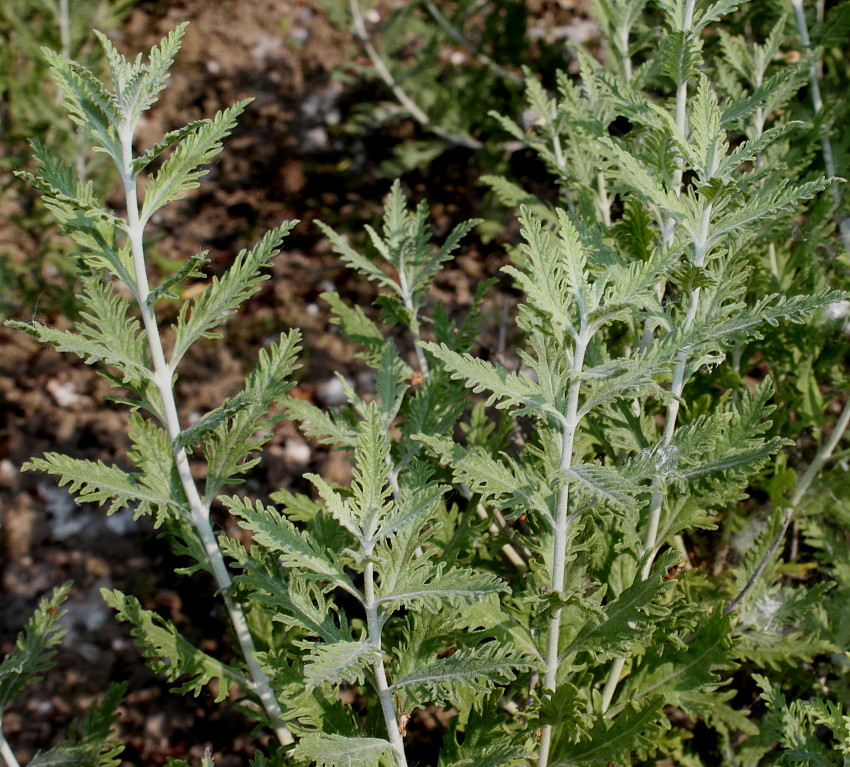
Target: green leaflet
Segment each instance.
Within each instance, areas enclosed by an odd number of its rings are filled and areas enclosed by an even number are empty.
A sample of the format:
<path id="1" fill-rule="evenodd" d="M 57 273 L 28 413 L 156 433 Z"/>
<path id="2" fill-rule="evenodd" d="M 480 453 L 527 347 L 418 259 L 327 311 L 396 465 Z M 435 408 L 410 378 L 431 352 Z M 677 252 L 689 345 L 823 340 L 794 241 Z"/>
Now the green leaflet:
<path id="1" fill-rule="evenodd" d="M 112 683 L 101 703 L 92 703 L 83 720 L 74 726 L 79 732 L 44 752 L 38 752 L 28 764 L 43 767 L 52 767 L 56 765 L 84 765 L 88 767 L 117 767 L 121 762 L 120 756 L 124 749 L 123 743 L 116 738 L 119 715 L 117 708 L 122 702 L 127 687 L 126 683 Z"/>
<path id="2" fill-rule="evenodd" d="M 613 719 L 598 717 L 586 737 L 577 744 L 571 744 L 565 738 L 556 743 L 551 764 L 555 767 L 567 767 L 571 765 L 584 765 L 595 767 L 606 767 L 610 764 L 624 764 L 633 752 L 648 754 L 654 750 L 654 738 L 669 726 L 661 711 L 663 698 L 659 696 L 646 699 L 639 703 L 631 704 Z"/>
<path id="3" fill-rule="evenodd" d="M 148 357 L 140 324 L 136 318 L 129 315 L 130 304 L 101 279 L 100 275 L 83 278 L 83 296 L 86 306 L 78 324 L 79 332 L 59 331 L 38 323 L 10 323 L 11 326 L 23 330 L 60 351 L 73 353 L 89 364 L 101 362 L 110 367 L 117 369 L 123 383 L 135 389 L 147 383 L 151 376 Z"/>
<path id="4" fill-rule="evenodd" d="M 763 675 L 754 675 L 755 680 L 763 689 L 762 697 L 770 710 L 765 722 L 766 734 L 778 741 L 782 750 L 777 763 L 783 765 L 813 765 L 820 767 L 843 764 L 850 751 L 850 721 L 836 702 L 808 701 L 799 700 L 788 703 L 784 695 Z M 813 725 L 824 725 L 835 740 L 835 745 L 826 746 L 815 733 Z"/>
<path id="5" fill-rule="evenodd" d="M 511 409 L 515 415 L 552 412 L 553 404 L 546 401 L 539 387 L 526 374 L 508 373 L 503 369 L 468 354 L 458 354 L 443 344 L 423 343 L 422 348 L 444 363 L 452 378 L 464 381 L 466 386 L 474 392 L 488 391 L 489 395 L 486 404 L 495 406 L 500 409 Z"/>
<path id="6" fill-rule="evenodd" d="M 258 452 L 271 436 L 274 426 L 282 417 L 269 414 L 270 409 L 283 399 L 294 383 L 291 376 L 299 369 L 298 355 L 301 338 L 299 331 L 293 330 L 280 336 L 279 340 L 260 350 L 256 365 L 247 377 L 244 391 L 229 401 L 239 405 L 214 424 L 204 444 L 208 470 L 205 496 L 209 501 L 222 486 L 242 481 L 238 478 L 256 464 L 259 459 L 250 457 L 251 453 Z"/>
<path id="7" fill-rule="evenodd" d="M 633 702 L 657 695 L 663 695 L 663 699 L 686 710 L 701 710 L 706 704 L 700 692 L 712 692 L 724 681 L 722 673 L 732 671 L 736 666 L 730 617 L 719 614 L 703 617 L 702 622 L 694 633 L 687 638 L 687 646 L 674 650 L 661 643 L 654 644 L 644 656 L 639 666 L 624 683 L 621 688 L 621 700 Z"/>
<path id="8" fill-rule="evenodd" d="M 143 223 L 147 222 L 156 211 L 173 200 L 179 199 L 186 192 L 199 186 L 199 180 L 204 172 L 204 165 L 220 152 L 223 140 L 231 131 L 236 123 L 236 119 L 251 100 L 244 100 L 220 112 L 213 118 L 200 124 L 196 131 L 183 138 L 175 150 L 152 177 L 145 188 L 144 201 L 140 216 Z"/>
<path id="9" fill-rule="evenodd" d="M 109 606 L 116 611 L 117 619 L 132 624 L 131 632 L 141 645 L 151 667 L 174 683 L 183 676 L 189 676 L 187 680 L 175 686 L 173 690 L 183 693 L 191 692 L 195 696 L 199 695 L 204 687 L 213 680 L 217 681 L 216 702 L 226 699 L 233 685 L 239 685 L 246 690 L 250 689 L 250 683 L 243 673 L 197 649 L 181 636 L 171 622 L 162 618 L 154 612 L 143 609 L 137 599 L 115 590 L 102 589 L 101 594 Z"/>
<path id="10" fill-rule="evenodd" d="M 653 636 L 660 618 L 670 614 L 672 605 L 664 603 L 664 594 L 674 588 L 675 584 L 663 578 L 669 568 L 676 564 L 678 556 L 670 552 L 658 564 L 648 579 L 637 581 L 602 608 L 600 616 L 591 618 L 562 652 L 563 656 L 581 652 L 588 652 L 600 661 L 609 658 L 634 653 L 637 648 L 644 646 Z"/>
<path id="11" fill-rule="evenodd" d="M 418 560 L 406 567 L 399 567 L 399 576 L 389 581 L 393 587 L 385 592 L 382 588 L 377 595 L 378 604 L 411 607 L 418 604 L 432 608 L 438 607 L 443 604 L 453 604 L 459 601 L 471 602 L 496 592 L 507 590 L 507 585 L 491 574 L 472 571 L 467 569 L 446 567 L 442 564 L 435 566 L 430 562 Z"/>

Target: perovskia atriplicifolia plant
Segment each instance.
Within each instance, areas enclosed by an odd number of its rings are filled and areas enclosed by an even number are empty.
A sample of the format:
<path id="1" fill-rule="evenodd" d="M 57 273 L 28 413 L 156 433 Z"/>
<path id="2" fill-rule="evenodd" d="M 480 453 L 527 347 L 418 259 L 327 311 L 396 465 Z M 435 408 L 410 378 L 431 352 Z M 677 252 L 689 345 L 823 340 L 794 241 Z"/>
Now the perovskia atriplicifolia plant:
<path id="1" fill-rule="evenodd" d="M 760 725 L 735 703 L 731 675 L 750 649 L 753 632 L 737 627 L 743 609 L 754 626 L 769 606 L 768 579 L 776 576 L 778 513 L 753 552 L 730 576 L 714 577 L 688 566 L 685 537 L 715 528 L 717 515 L 735 509 L 788 441 L 772 432 L 773 382 L 728 387 L 707 398 L 691 396 L 735 350 L 758 341 L 778 323 L 798 323 L 845 296 L 838 291 L 750 296 L 751 254 L 764 230 L 796 214 L 829 186 L 824 178 L 799 179 L 787 168 L 758 161 L 797 126 L 781 122 L 733 144 L 729 136 L 780 90 L 782 79 L 724 101 L 701 66 L 701 34 L 735 3 L 660 2 L 667 26 L 647 65 L 633 67 L 628 37 L 645 3 L 604 3 L 619 37 L 612 68 L 581 54 L 582 84 L 560 77 L 555 98 L 528 75 L 530 104 L 539 116 L 529 135 L 505 116 L 501 124 L 540 153 L 562 186 L 563 206 L 531 200 L 518 211 L 522 241 L 505 273 L 521 293 L 514 367 L 472 353 L 485 284 L 463 322 L 429 301 L 429 287 L 475 222 L 462 223 L 437 244 L 429 232 L 427 203 L 410 210 L 399 183 L 392 187 L 380 228 L 367 227 L 363 248 L 323 228 L 347 265 L 378 285 L 377 316 L 331 292 L 325 296 L 341 328 L 373 372 L 374 392 L 345 387 L 348 405 L 335 414 L 288 396 L 300 340 L 294 330 L 263 351 L 243 390 L 187 428 L 181 423 L 173 389 L 181 360 L 255 293 L 291 222 L 266 235 L 196 298 L 180 298 L 179 283 L 202 276 L 203 254 L 155 287 L 150 284 L 143 235 L 155 212 L 196 185 L 246 103 L 172 132 L 140 155 L 132 147 L 137 122 L 164 86 L 184 28 L 180 27 L 143 59 L 127 61 L 103 38 L 113 80 L 111 92 L 78 63 L 47 53 L 72 117 L 118 170 L 127 207 L 123 216 L 105 207 L 73 170 L 36 144 L 40 171 L 28 176 L 80 250 L 87 308 L 75 332 L 14 323 L 49 344 L 101 365 L 131 408 L 132 472 L 54 454 L 34 459 L 29 467 L 55 474 L 82 499 L 150 515 L 195 570 L 208 571 L 223 594 L 240 657 L 227 664 L 194 647 L 134 597 L 111 590 L 103 595 L 137 637 L 153 668 L 195 695 L 214 680 L 220 701 L 240 690 L 242 711 L 274 734 L 274 744 L 252 760 L 257 767 L 302 761 L 330 767 L 418 764 L 405 736 L 416 710 L 439 710 L 449 721 L 437 762 L 440 766 L 641 764 L 664 758 L 683 764 L 706 763 L 665 713 L 669 706 L 715 730 L 729 764 L 751 764 L 780 745 L 837 764 L 814 728 L 827 727 L 835 754 L 849 747 L 840 706 L 790 706 L 768 678 L 759 678 L 772 714 Z M 277 490 L 270 505 L 235 491 L 280 417 L 271 406 L 280 405 L 313 439 L 353 450 L 353 481 L 343 488 L 312 474 L 313 495 Z M 211 504 L 220 503 L 252 537 L 250 548 L 212 529 Z M 155 310 L 164 300 L 181 302 L 168 347 Z M 790 634 L 775 637 L 790 658 L 810 651 Z M 843 426 L 825 444 L 803 491 L 841 438 Z M 490 180 L 506 199 L 521 194 L 509 181 Z M 632 128 L 619 138 L 606 129 L 619 116 Z M 190 469 L 201 455 L 207 472 L 201 484 Z M 354 688 L 355 705 L 341 701 L 340 686 Z M 672 87 L 670 101 L 651 97 Z"/>

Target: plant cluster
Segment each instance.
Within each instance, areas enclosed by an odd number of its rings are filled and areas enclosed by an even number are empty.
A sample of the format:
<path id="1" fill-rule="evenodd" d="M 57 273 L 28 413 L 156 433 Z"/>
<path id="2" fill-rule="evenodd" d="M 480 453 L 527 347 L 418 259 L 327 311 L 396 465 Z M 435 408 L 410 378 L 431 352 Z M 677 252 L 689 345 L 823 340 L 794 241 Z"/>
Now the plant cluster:
<path id="1" fill-rule="evenodd" d="M 579 79 L 559 74 L 552 94 L 528 71 L 525 83 L 531 122 L 492 115 L 506 132 L 540 157 L 557 186 L 557 203 L 539 200 L 510 178 L 491 176 L 487 183 L 517 214 L 521 236 L 503 273 L 519 296 L 511 352 L 481 349 L 477 332 L 490 284 L 482 283 L 463 318 L 429 299 L 432 282 L 478 223 L 466 221 L 435 243 L 426 202 L 410 206 L 398 181 L 391 188 L 381 222 L 355 241 L 322 226 L 343 263 L 379 288 L 374 307 L 351 306 L 336 292 L 323 295 L 338 326 L 373 375 L 370 392 L 343 383 L 348 404 L 331 413 L 289 394 L 298 368 L 299 333 L 291 329 L 261 352 L 241 391 L 188 427 L 180 416 L 174 388 L 186 350 L 209 339 L 258 289 L 293 222 L 281 223 L 194 297 L 181 297 L 180 283 L 204 278 L 204 253 L 155 286 L 151 281 L 143 237 L 156 211 L 196 186 L 247 102 L 173 131 L 144 152 L 133 145 L 136 126 L 165 84 L 184 29 L 179 27 L 144 59 L 127 60 L 102 34 L 113 88 L 79 63 L 51 53 L 53 75 L 80 131 L 111 159 L 122 181 L 124 212 L 109 209 L 69 165 L 38 145 L 39 171 L 25 175 L 78 247 L 86 309 L 74 332 L 35 323 L 11 323 L 54 347 L 98 364 L 131 409 L 132 471 L 53 453 L 33 459 L 28 467 L 54 474 L 81 499 L 148 516 L 189 563 L 184 572 L 205 571 L 214 579 L 228 612 L 237 659 L 227 663 L 200 650 L 133 596 L 110 590 L 103 597 L 136 636 L 153 668 L 196 696 L 210 683 L 274 738 L 253 765 L 402 766 L 418 762 L 406 745 L 406 730 L 416 710 L 442 710 L 449 721 L 437 762 L 441 766 L 683 764 L 846 764 L 850 754 L 848 678 L 850 570 L 846 468 L 837 452 L 850 418 L 842 321 L 847 274 L 840 232 L 845 194 L 821 165 L 845 168 L 827 126 L 839 117 L 805 102 L 805 85 L 818 73 L 820 48 L 810 42 L 797 64 L 779 55 L 798 31 L 786 13 L 756 15 L 733 0 L 600 0 L 593 4 L 606 46 L 601 61 L 578 49 Z M 274 490 L 268 502 L 248 497 L 239 487 L 279 420 L 295 419 L 316 443 L 352 451 L 353 479 L 344 487 L 310 474 L 311 494 Z M 0 710 L 54 643 L 61 590 L 40 608 L 14 654 L 0 667 Z M 109 735 L 117 689 L 84 727 L 81 740 L 31 762 L 114 764 L 118 747 Z M 250 547 L 213 528 L 214 504 L 250 533 Z M 167 300 L 181 307 L 171 328 L 162 327 L 156 310 Z M 0 756 L 12 767 L 15 757 L 0 735 Z M 728 14 L 746 36 L 720 26 Z M 342 702 L 342 686 L 354 691 L 354 703 Z"/>

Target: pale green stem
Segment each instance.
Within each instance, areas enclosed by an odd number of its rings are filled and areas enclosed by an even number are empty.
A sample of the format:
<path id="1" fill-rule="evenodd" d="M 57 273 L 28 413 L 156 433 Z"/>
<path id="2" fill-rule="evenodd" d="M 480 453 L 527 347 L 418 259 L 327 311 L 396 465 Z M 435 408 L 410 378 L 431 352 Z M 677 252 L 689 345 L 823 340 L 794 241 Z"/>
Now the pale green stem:
<path id="1" fill-rule="evenodd" d="M 375 598 L 374 581 L 374 565 L 372 561 L 367 561 L 364 572 L 364 587 L 365 607 L 367 618 L 368 641 L 381 654 L 380 659 L 375 661 L 373 665 L 376 687 L 390 742 L 393 747 L 397 764 L 401 767 L 407 767 L 407 763 L 402 736 L 399 728 L 395 708 L 389 687 L 384 664 L 381 637 L 381 623 Z M 365 552 L 368 557 L 372 552 Z"/>
<path id="2" fill-rule="evenodd" d="M 0 730 L 0 757 L 4 763 L 4 767 L 20 767 L 19 763 L 16 758 L 10 746 Z"/>
<path id="3" fill-rule="evenodd" d="M 654 490 L 650 502 L 647 535 L 644 553 L 654 547 L 659 525 L 663 498 L 656 480 L 653 484 Z M 675 112 L 677 131 L 683 141 L 687 141 L 687 114 L 688 78 L 677 84 Z M 615 692 L 626 661 L 624 657 L 614 659 L 602 692 L 602 712 L 607 711 Z M 665 424 L 665 447 L 669 443 L 674 429 L 679 407 L 679 401 L 674 399 L 668 409 Z M 681 351 L 674 372 L 673 389 L 675 394 L 677 378 L 681 389 L 684 382 L 684 372 L 687 361 L 687 354 L 683 360 Z M 662 241 L 666 246 L 672 243 L 676 227 L 675 220 L 671 217 L 662 225 Z M 695 0 L 687 0 L 682 26 L 682 31 L 690 31 L 693 24 Z M 679 158 L 674 175 L 674 191 L 677 196 L 681 195 L 683 176 L 682 158 Z M 640 347 L 647 348 L 651 344 L 653 329 L 648 320 L 646 321 Z M 641 575 L 642 579 L 647 578 L 654 556 L 647 559 Z M 698 300 L 699 288 L 694 291 L 689 309 L 689 316 L 693 310 L 694 316 L 698 305 L 693 301 L 695 296 Z M 666 439 L 668 429 L 671 437 Z M 660 291 L 663 295 L 663 286 Z"/>
<path id="4" fill-rule="evenodd" d="M 550 130 L 556 162 L 563 172 L 565 177 L 567 170 L 566 159 L 564 155 L 557 129 L 553 122 L 550 121 Z M 567 203 L 568 209 L 572 216 L 576 214 L 575 206 L 571 195 L 565 185 L 563 189 L 565 199 Z"/>
<path id="5" fill-rule="evenodd" d="M 567 405 L 562 427 L 562 438 L 560 464 L 561 473 L 560 480 L 561 484 L 555 516 L 553 566 L 550 585 L 550 593 L 560 592 L 564 589 L 566 564 L 566 545 L 569 523 L 569 485 L 563 474 L 572 464 L 574 440 L 579 421 L 578 406 L 581 382 L 575 377 L 570 384 L 567 396 Z M 544 689 L 554 691 L 557 686 L 561 616 L 561 608 L 553 613 L 548 630 Z M 583 368 L 584 356 L 590 339 L 583 323 L 575 347 L 571 369 L 572 374 L 579 374 Z M 537 767 L 547 767 L 552 735 L 552 725 L 542 727 Z"/>
<path id="6" fill-rule="evenodd" d="M 482 147 L 482 143 L 471 137 L 461 135 L 448 131 L 433 123 L 428 116 L 411 98 L 401 87 L 387 67 L 379 53 L 370 40 L 362 14 L 357 0 L 349 0 L 349 5 L 354 25 L 355 35 L 363 46 L 377 73 L 390 89 L 395 97 L 408 113 L 424 128 L 450 143 L 476 150 Z"/>
<path id="7" fill-rule="evenodd" d="M 847 402 L 835 425 L 829 438 L 818 451 L 808 468 L 799 479 L 790 502 L 791 508 L 795 510 L 825 462 L 829 460 L 848 427 L 850 423 L 850 397 Z"/>
<path id="8" fill-rule="evenodd" d="M 59 28 L 61 53 L 64 57 L 70 59 L 72 55 L 71 24 L 71 13 L 68 0 L 59 0 L 57 11 L 57 23 Z M 71 130 L 74 136 L 75 152 L 74 162 L 77 175 L 80 180 L 85 181 L 87 176 L 85 152 L 85 139 L 76 126 L 72 125 Z M 61 101 L 61 95 L 57 94 L 59 101 Z"/>
<path id="9" fill-rule="evenodd" d="M 689 78 L 677 83 L 675 114 L 677 131 L 682 141 L 687 141 L 687 102 Z M 685 8 L 681 31 L 690 33 L 693 25 L 693 16 L 695 4 L 695 0 L 687 0 Z M 671 218 L 665 222 L 662 233 L 662 240 L 664 244 L 668 244 L 672 241 L 675 231 L 675 221 Z M 675 195 L 680 196 L 683 178 L 682 157 L 677 160 L 677 167 L 674 174 Z"/>
<path id="10" fill-rule="evenodd" d="M 603 222 L 607 228 L 611 227 L 612 223 L 610 210 L 611 206 L 607 191 L 606 180 L 603 172 L 601 170 L 597 172 L 597 180 L 599 195 L 599 201 L 598 206 L 602 216 Z"/>
<path id="11" fill-rule="evenodd" d="M 759 579 L 767 564 L 775 554 L 800 503 L 823 465 L 828 461 L 850 424 L 850 398 L 842 411 L 829 438 L 821 447 L 810 465 L 797 482 L 795 492 L 788 505 L 784 510 L 784 520 L 779 532 L 772 544 L 738 595 L 724 606 L 724 614 L 732 611 L 736 608 Z"/>
<path id="12" fill-rule="evenodd" d="M 523 81 L 521 77 L 514 72 L 508 70 L 483 53 L 476 50 L 474 46 L 463 33 L 451 24 L 432 0 L 424 0 L 424 5 L 437 23 L 455 42 L 465 48 L 470 55 L 497 75 L 509 80 L 517 85 L 522 85 Z"/>
<path id="13" fill-rule="evenodd" d="M 619 30 L 619 41 L 621 60 L 624 72 L 625 78 L 627 82 L 631 81 L 633 72 L 632 67 L 632 62 L 629 53 L 629 28 L 624 24 Z"/>
<path id="14" fill-rule="evenodd" d="M 811 53 L 811 41 L 805 14 L 803 0 L 790 0 L 794 13 L 800 39 L 805 54 Z M 820 86 L 817 57 L 812 57 L 809 72 L 810 89 L 814 114 L 818 115 L 823 109 L 823 104 Z M 826 173 L 829 178 L 836 177 L 837 171 L 831 139 L 825 131 L 820 140 Z M 850 222 L 843 220 L 839 224 L 839 229 L 845 249 L 850 250 Z M 831 188 L 832 199 L 837 209 L 841 205 L 841 193 L 837 184 L 832 183 Z"/>
<path id="15" fill-rule="evenodd" d="M 427 358 L 421 346 L 422 339 L 421 338 L 418 310 L 413 303 L 413 297 L 408 284 L 404 261 L 402 260 L 399 265 L 398 273 L 402 296 L 403 303 L 410 314 L 410 328 L 414 343 L 414 347 L 421 373 L 426 380 L 430 380 L 430 372 Z"/>
<path id="16" fill-rule="evenodd" d="M 640 576 L 642 581 L 648 578 L 656 555 L 658 534 L 664 495 L 660 482 L 654 479 L 649 509 L 649 517 L 646 537 L 642 552 L 645 560 Z M 681 397 L 684 389 L 686 368 L 690 356 L 687 351 L 683 350 L 678 353 L 670 393 L 675 397 L 668 406 L 662 438 L 662 447 L 668 447 L 675 432 Z M 694 264 L 702 268 L 705 259 L 712 206 L 709 202 L 702 211 L 699 234 L 695 244 Z M 613 662 L 602 693 L 602 713 L 607 711 L 613 699 L 626 658 L 617 658 Z M 692 325 L 699 309 L 700 287 L 693 289 L 688 310 L 683 327 L 686 332 Z"/>
<path id="17" fill-rule="evenodd" d="M 162 402 L 162 415 L 173 453 L 178 474 L 190 508 L 192 521 L 203 545 L 218 586 L 222 594 L 238 641 L 253 681 L 253 690 L 260 699 L 278 739 L 283 746 L 294 742 L 292 735 L 283 723 L 281 709 L 270 685 L 270 679 L 264 672 L 255 656 L 256 648 L 241 606 L 232 599 L 230 592 L 232 582 L 210 522 L 208 506 L 203 501 L 194 480 L 185 448 L 179 447 L 178 439 L 182 433 L 172 386 L 172 375 L 165 357 L 155 313 L 147 301 L 150 291 L 143 242 L 143 224 L 140 220 L 136 184 L 132 169 L 132 147 L 133 125 L 125 122 L 120 132 L 123 167 L 119 168 L 123 182 L 127 213 L 126 222 L 134 269 L 136 297 L 145 330 L 153 366 L 154 380 Z"/>

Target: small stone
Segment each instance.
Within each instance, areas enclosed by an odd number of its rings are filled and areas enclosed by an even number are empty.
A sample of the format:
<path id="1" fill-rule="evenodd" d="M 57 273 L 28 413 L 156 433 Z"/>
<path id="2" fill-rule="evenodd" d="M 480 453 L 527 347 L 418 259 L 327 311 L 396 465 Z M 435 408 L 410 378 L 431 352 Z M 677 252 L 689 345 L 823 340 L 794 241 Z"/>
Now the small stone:
<path id="1" fill-rule="evenodd" d="M 344 386 L 338 378 L 334 377 L 317 386 L 316 397 L 323 405 L 331 407 L 334 406 L 339 406 L 347 402 Z"/>

